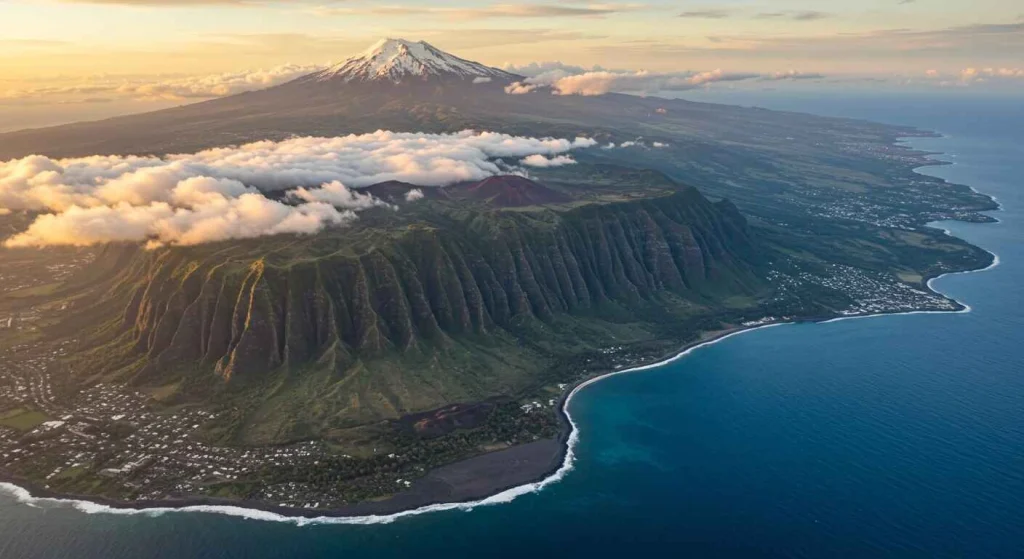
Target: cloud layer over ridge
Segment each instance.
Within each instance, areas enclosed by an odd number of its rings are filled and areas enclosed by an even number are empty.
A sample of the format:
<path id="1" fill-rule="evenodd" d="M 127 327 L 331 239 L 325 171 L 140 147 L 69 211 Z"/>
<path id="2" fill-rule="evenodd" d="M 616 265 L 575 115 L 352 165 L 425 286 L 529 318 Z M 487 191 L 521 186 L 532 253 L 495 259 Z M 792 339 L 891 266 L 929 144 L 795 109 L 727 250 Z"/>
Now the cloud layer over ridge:
<path id="1" fill-rule="evenodd" d="M 7 247 L 95 244 L 114 241 L 148 241 L 151 245 L 168 244 L 186 245 L 283 233 L 315 233 L 328 226 L 348 223 L 356 218 L 356 212 L 387 203 L 352 189 L 392 179 L 431 187 L 484 178 L 509 171 L 497 158 L 527 159 L 566 162 L 565 152 L 595 145 L 595 141 L 586 138 L 566 139 L 517 137 L 498 133 L 466 131 L 450 134 L 379 132 L 330 138 L 303 137 L 277 142 L 267 141 L 164 157 L 102 156 L 57 160 L 37 155 L 0 163 L 0 210 L 46 211 L 26 230 L 5 241 Z M 283 201 L 264 196 L 273 190 L 286 192 Z"/>

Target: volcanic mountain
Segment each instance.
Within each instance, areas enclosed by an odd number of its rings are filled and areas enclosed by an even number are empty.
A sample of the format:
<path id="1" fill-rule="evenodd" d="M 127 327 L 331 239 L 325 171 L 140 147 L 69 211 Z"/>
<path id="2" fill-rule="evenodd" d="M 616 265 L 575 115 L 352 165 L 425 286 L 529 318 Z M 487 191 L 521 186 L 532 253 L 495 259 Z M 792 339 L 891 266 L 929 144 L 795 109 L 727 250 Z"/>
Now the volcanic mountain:
<path id="1" fill-rule="evenodd" d="M 411 80 L 416 81 L 467 81 L 471 83 L 487 83 L 495 79 L 504 83 L 523 79 L 513 74 L 475 62 L 466 60 L 442 51 L 423 41 L 416 42 L 389 38 L 380 41 L 361 54 L 324 70 L 299 79 L 297 83 L 322 82 L 326 81 L 368 83 L 385 81 L 396 84 Z"/>
<path id="2" fill-rule="evenodd" d="M 513 175 L 501 175 L 492 177 L 454 189 L 455 196 L 471 200 L 483 201 L 497 207 L 515 207 L 536 205 L 555 204 L 571 201 L 571 197 L 565 194 L 521 176 Z"/>
<path id="3" fill-rule="evenodd" d="M 725 167 L 737 164 L 726 153 L 709 154 L 708 139 L 723 140 L 718 146 L 742 144 L 758 137 L 750 131 L 767 131 L 765 143 L 773 137 L 804 137 L 814 117 L 795 119 L 780 112 L 611 93 L 597 96 L 555 95 L 547 88 L 520 94 L 508 93 L 506 87 L 524 77 L 441 51 L 428 43 L 388 38 L 356 56 L 330 68 L 274 87 L 148 113 L 0 134 L 0 161 L 35 154 L 57 157 L 80 157 L 101 154 L 147 154 L 188 153 L 215 147 L 299 136 L 334 136 L 372 132 L 382 129 L 398 132 L 453 132 L 469 129 L 493 131 L 519 135 L 563 137 L 584 136 L 621 143 L 642 137 L 684 149 L 689 140 L 705 162 L 713 160 Z M 636 152 L 626 154 L 636 164 Z"/>
<path id="4" fill-rule="evenodd" d="M 431 199 L 448 199 L 445 189 L 433 187 L 423 187 L 400 181 L 391 180 L 375 184 L 359 189 L 360 192 L 368 194 L 392 204 L 397 204 L 414 201 L 422 198 Z"/>

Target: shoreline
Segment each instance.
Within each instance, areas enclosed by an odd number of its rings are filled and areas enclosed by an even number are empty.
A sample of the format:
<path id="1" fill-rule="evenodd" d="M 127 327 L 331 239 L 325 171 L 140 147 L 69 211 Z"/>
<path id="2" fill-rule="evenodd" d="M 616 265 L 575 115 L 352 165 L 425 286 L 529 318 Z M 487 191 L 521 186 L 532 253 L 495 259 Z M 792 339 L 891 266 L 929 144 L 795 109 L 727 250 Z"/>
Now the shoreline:
<path id="1" fill-rule="evenodd" d="M 38 508 L 42 505 L 68 506 L 87 514 L 144 515 L 156 517 L 168 513 L 197 513 L 219 514 L 255 520 L 292 523 L 298 526 L 332 524 L 370 525 L 391 523 L 402 518 L 435 512 L 457 510 L 470 511 L 478 507 L 508 503 L 521 496 L 538 492 L 560 481 L 575 468 L 575 448 L 579 440 L 580 430 L 569 412 L 572 398 L 586 388 L 608 378 L 657 368 L 685 358 L 694 351 L 742 334 L 779 326 L 799 324 L 824 324 L 846 320 L 916 314 L 956 314 L 972 312 L 971 306 L 956 301 L 962 308 L 958 310 L 922 310 L 865 314 L 827 318 L 813 317 L 780 321 L 749 327 L 728 328 L 684 345 L 673 353 L 653 362 L 608 372 L 580 381 L 564 392 L 558 403 L 558 419 L 567 426 L 555 440 L 558 444 L 557 468 L 550 469 L 537 480 L 517 483 L 481 498 L 462 501 L 430 503 L 414 507 L 366 514 L 357 513 L 356 509 L 386 507 L 389 500 L 356 504 L 344 509 L 326 510 L 298 509 L 279 505 L 252 503 L 202 497 L 134 502 L 103 498 L 66 495 L 36 487 L 27 481 L 0 476 L 0 492 L 13 496 L 17 502 Z M 987 271 L 1000 264 L 998 256 L 991 252 L 995 261 L 984 268 L 944 273 L 928 279 L 927 285 L 943 276 Z M 489 455 L 485 454 L 460 462 L 466 462 Z"/>
<path id="2" fill-rule="evenodd" d="M 945 276 L 988 271 L 1000 265 L 1000 255 L 980 247 L 993 257 L 986 267 L 940 273 L 926 279 L 925 286 L 931 292 L 952 301 L 962 308 L 955 310 L 921 310 L 885 312 L 832 317 L 810 317 L 779 321 L 747 327 L 739 326 L 703 333 L 695 340 L 652 362 L 607 372 L 577 382 L 563 392 L 558 401 L 557 414 L 562 427 L 557 438 L 537 442 L 556 442 L 559 451 L 547 461 L 551 464 L 541 475 L 534 472 L 504 486 L 498 484 L 484 496 L 449 502 L 400 503 L 402 493 L 382 501 L 361 503 L 334 510 L 301 509 L 277 505 L 201 497 L 147 501 L 122 501 L 107 498 L 66 495 L 36 487 L 32 483 L 0 474 L 0 492 L 12 495 L 17 502 L 33 507 L 66 506 L 88 514 L 109 514 L 159 516 L 168 513 L 202 512 L 257 520 L 292 523 L 298 526 L 325 524 L 351 524 L 358 525 L 387 524 L 405 517 L 452 510 L 470 511 L 477 507 L 507 503 L 523 495 L 536 493 L 560 481 L 574 469 L 580 430 L 568 410 L 573 397 L 589 386 L 610 377 L 653 369 L 680 360 L 699 348 L 712 345 L 737 335 L 782 325 L 809 323 L 819 324 L 892 315 L 969 313 L 973 309 L 968 305 L 933 289 L 933 282 Z M 481 455 L 432 470 L 424 479 L 431 477 L 436 471 L 534 444 L 529 443 L 502 451 Z M 956 162 L 928 159 L 928 162 L 913 168 L 913 173 L 926 167 L 952 165 Z M 1002 210 L 1002 206 L 996 198 L 969 187 L 973 191 L 989 198 L 997 207 L 983 212 Z M 920 150 L 926 158 L 947 153 Z M 899 142 L 921 138 L 917 136 L 897 137 Z M 950 136 L 939 134 L 923 138 L 946 138 Z M 949 229 L 941 228 L 948 235 L 953 236 Z M 940 221 L 924 224 L 930 227 Z"/>
<path id="3" fill-rule="evenodd" d="M 510 502 L 520 496 L 537 492 L 562 480 L 574 467 L 576 459 L 574 450 L 579 439 L 579 429 L 568 410 L 572 398 L 585 388 L 610 377 L 656 368 L 683 358 L 698 349 L 738 335 L 762 329 L 797 323 L 820 322 L 820 319 L 808 318 L 788 321 L 782 321 L 749 327 L 737 327 L 725 329 L 693 341 L 654 362 L 612 371 L 579 381 L 563 393 L 557 406 L 559 419 L 569 429 L 563 429 L 557 440 L 559 451 L 553 461 L 556 465 L 534 481 L 516 484 L 484 497 L 466 501 L 434 503 L 394 511 L 360 515 L 348 509 L 324 510 L 307 510 L 275 505 L 266 505 L 211 498 L 196 498 L 129 502 L 113 499 L 66 495 L 40 488 L 24 480 L 0 476 L 0 492 L 10 494 L 20 503 L 39 508 L 43 505 L 67 506 L 88 514 L 111 514 L 159 516 L 166 513 L 181 513 L 196 512 L 220 514 L 258 520 L 294 523 L 299 526 L 323 524 L 388 524 L 401 518 L 434 512 L 457 510 L 468 511 L 481 506 L 488 506 Z"/>

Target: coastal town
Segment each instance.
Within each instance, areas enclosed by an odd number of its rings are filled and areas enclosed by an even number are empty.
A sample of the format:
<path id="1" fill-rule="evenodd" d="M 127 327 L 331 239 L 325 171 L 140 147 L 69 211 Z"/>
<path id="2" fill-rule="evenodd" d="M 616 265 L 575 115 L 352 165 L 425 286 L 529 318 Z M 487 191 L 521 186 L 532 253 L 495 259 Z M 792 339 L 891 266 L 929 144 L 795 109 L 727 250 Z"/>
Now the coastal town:
<path id="1" fill-rule="evenodd" d="M 790 201 L 794 208 L 822 218 L 853 221 L 880 227 L 905 230 L 916 230 L 924 223 L 947 220 L 974 222 L 992 222 L 993 218 L 977 212 L 978 200 L 974 192 L 967 188 L 914 172 L 891 177 L 893 184 L 882 187 L 867 185 L 861 190 L 846 190 L 805 182 L 801 186 L 801 197 Z M 841 146 L 841 151 L 877 160 L 882 163 L 909 169 L 923 166 L 946 165 L 945 161 L 929 158 L 930 154 L 919 152 L 900 144 L 883 144 L 868 142 L 851 142 Z"/>
<path id="2" fill-rule="evenodd" d="M 426 473 L 431 440 L 412 447 L 406 456 L 385 440 L 372 448 L 351 452 L 317 439 L 281 445 L 230 445 L 209 443 L 207 429 L 225 414 L 189 405 L 170 405 L 156 401 L 154 392 L 140 390 L 122 382 L 100 382 L 79 387 L 65 359 L 77 341 L 71 338 L 54 344 L 34 341 L 40 322 L 62 315 L 63 306 L 28 308 L 0 319 L 6 339 L 34 340 L 0 347 L 0 481 L 13 481 L 60 495 L 88 495 L 144 505 L 214 502 L 243 498 L 250 502 L 297 510 L 333 510 L 354 502 L 407 490 Z M 556 423 L 554 412 L 558 391 L 541 399 L 529 398 L 498 407 L 476 437 L 459 439 L 461 446 L 445 443 L 444 450 L 464 453 L 501 433 L 506 447 L 553 436 Z"/>
<path id="3" fill-rule="evenodd" d="M 142 501 L 202 494 L 212 485 L 228 483 L 251 476 L 268 467 L 308 463 L 312 465 L 328 455 L 323 443 L 307 442 L 281 447 L 245 448 L 207 445 L 193 436 L 207 422 L 215 418 L 215 413 L 186 407 L 154 412 L 148 396 L 124 386 L 101 383 L 91 387 L 66 400 L 55 397 L 51 376 L 63 352 L 59 350 L 48 356 L 22 360 L 4 359 L 0 369 L 0 421 L 0 470 L 41 478 L 45 488 L 73 486 L 78 478 L 92 474 L 99 480 L 94 485 L 110 485 L 112 495 L 130 494 L 133 500 Z M 268 487 L 262 490 L 266 499 L 294 506 L 311 506 L 330 497 L 321 491 L 309 495 L 300 487 L 282 488 Z"/>
<path id="4" fill-rule="evenodd" d="M 232 446 L 203 443 L 203 428 L 218 417 L 216 413 L 186 406 L 157 408 L 149 396 L 124 385 L 99 383 L 65 400 L 55 395 L 51 374 L 61 368 L 62 350 L 44 357 L 20 360 L 0 358 L 0 470 L 3 478 L 29 482 L 31 486 L 64 494 L 90 494 L 139 503 L 179 503 L 221 498 L 243 498 L 280 507 L 300 509 L 336 509 L 370 495 L 396 493 L 411 487 L 414 479 L 425 474 L 425 468 L 402 455 L 382 447 L 368 456 L 350 456 L 320 441 L 304 441 L 282 446 Z M 541 400 L 525 399 L 510 412 L 534 422 L 552 425 L 557 396 Z M 536 435 L 508 441 L 512 445 L 537 439 Z M 324 471 L 340 477 L 336 480 L 323 478 Z M 360 480 L 354 487 L 350 479 Z"/>
<path id="5" fill-rule="evenodd" d="M 769 278 L 777 288 L 776 301 L 784 301 L 807 285 L 815 285 L 834 291 L 849 299 L 850 303 L 847 307 L 835 311 L 839 317 L 920 311 L 953 312 L 962 308 L 955 301 L 932 291 L 921 289 L 901 281 L 889 274 L 868 271 L 841 264 L 830 264 L 825 267 L 825 274 L 816 274 L 804 271 L 792 276 L 775 270 L 769 273 Z"/>

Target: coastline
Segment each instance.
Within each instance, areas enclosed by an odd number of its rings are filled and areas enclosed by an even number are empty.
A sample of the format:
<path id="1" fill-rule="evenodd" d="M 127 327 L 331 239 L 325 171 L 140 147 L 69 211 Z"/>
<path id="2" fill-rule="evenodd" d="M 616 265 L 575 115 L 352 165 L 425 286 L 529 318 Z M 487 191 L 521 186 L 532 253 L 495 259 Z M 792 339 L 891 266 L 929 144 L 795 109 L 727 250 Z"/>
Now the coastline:
<path id="1" fill-rule="evenodd" d="M 192 498 L 135 502 L 89 497 L 69 496 L 35 487 L 23 480 L 0 478 L 0 492 L 12 494 L 18 502 L 35 507 L 68 506 L 88 514 L 115 514 L 156 516 L 176 512 L 199 512 L 221 514 L 257 520 L 294 523 L 299 526 L 318 524 L 386 524 L 408 516 L 451 510 L 469 511 L 477 507 L 507 503 L 523 495 L 537 492 L 562 480 L 574 467 L 576 459 L 575 449 L 579 440 L 579 428 L 568 411 L 573 397 L 587 387 L 610 377 L 653 369 L 682 359 L 695 350 L 747 332 L 794 323 L 826 323 L 891 315 L 912 314 L 954 314 L 972 312 L 970 306 L 938 292 L 932 287 L 933 282 L 948 275 L 972 273 L 990 270 L 1000 265 L 999 255 L 985 249 L 992 257 L 992 262 L 983 268 L 946 272 L 927 278 L 925 284 L 928 290 L 953 301 L 962 308 L 955 310 L 924 310 L 889 312 L 832 317 L 811 317 L 780 321 L 748 327 L 740 326 L 703 334 L 700 338 L 653 362 L 607 372 L 578 382 L 562 393 L 557 406 L 559 419 L 563 426 L 558 439 L 548 439 L 558 447 L 546 470 L 540 475 L 533 471 L 514 482 L 496 485 L 482 496 L 448 502 L 402 503 L 401 494 L 383 501 L 358 504 L 335 510 L 311 510 L 210 498 Z M 935 160 L 913 168 L 914 172 L 921 168 L 956 164 L 949 161 Z M 439 470 L 507 451 L 498 451 L 439 468 Z M 998 207 L 991 211 L 1002 209 L 996 198 L 987 195 Z M 925 157 L 942 154 L 923 152 Z M 948 229 L 942 229 L 948 235 L 953 235 Z"/>
<path id="2" fill-rule="evenodd" d="M 953 314 L 971 312 L 971 307 L 957 301 L 963 308 L 954 311 L 934 310 L 877 313 L 827 318 L 805 318 L 781 321 L 749 327 L 729 328 L 691 342 L 668 356 L 649 363 L 616 370 L 582 380 L 564 392 L 557 405 L 559 420 L 566 426 L 557 439 L 537 442 L 556 442 L 558 450 L 552 463 L 557 465 L 541 475 L 530 475 L 480 497 L 448 502 L 430 502 L 412 506 L 398 495 L 383 501 L 356 504 L 342 509 L 326 510 L 299 509 L 270 504 L 250 503 L 211 498 L 196 498 L 129 502 L 103 498 L 65 495 L 36 487 L 24 480 L 0 477 L 0 492 L 9 494 L 21 503 L 40 508 L 47 505 L 67 506 L 88 514 L 112 514 L 157 516 L 167 513 L 186 513 L 193 512 L 219 514 L 255 520 L 293 523 L 298 526 L 329 524 L 346 524 L 359 525 L 388 524 L 405 517 L 452 510 L 470 511 L 478 507 L 508 503 L 521 496 L 538 492 L 560 481 L 575 468 L 575 448 L 579 439 L 579 428 L 568 411 L 572 398 L 586 388 L 608 378 L 657 368 L 684 358 L 694 351 L 742 334 L 779 326 L 810 323 L 819 324 L 855 319 L 914 314 Z M 997 254 L 995 261 L 985 268 L 945 273 L 929 279 L 928 283 L 946 275 L 984 271 L 999 265 Z M 489 453 L 441 468 L 461 465 L 496 453 Z"/>
<path id="3" fill-rule="evenodd" d="M 962 308 L 958 310 L 924 310 L 874 313 L 826 318 L 805 318 L 773 322 L 756 326 L 725 329 L 687 344 L 669 356 L 653 362 L 608 372 L 583 380 L 564 392 L 557 407 L 559 419 L 566 427 L 557 439 L 556 468 L 551 468 L 540 476 L 532 475 L 527 478 L 535 481 L 519 480 L 484 496 L 460 501 L 428 503 L 410 506 L 399 503 L 401 494 L 383 501 L 358 504 L 336 510 L 307 510 L 262 503 L 244 503 L 224 499 L 206 498 L 132 502 L 92 497 L 70 496 L 36 487 L 24 480 L 0 477 L 0 492 L 12 495 L 18 502 L 36 507 L 43 505 L 69 506 L 87 514 L 110 514 L 158 516 L 167 513 L 183 513 L 194 512 L 220 514 L 256 520 L 294 523 L 298 526 L 326 524 L 347 524 L 360 525 L 387 524 L 405 517 L 452 510 L 470 511 L 478 507 L 508 503 L 520 496 L 538 492 L 560 481 L 574 469 L 576 458 L 575 451 L 580 431 L 569 410 L 573 397 L 589 386 L 611 377 L 654 369 L 682 359 L 697 350 L 742 334 L 783 325 L 811 323 L 824 324 L 847 320 L 918 314 L 956 314 L 972 312 L 969 305 L 956 301 Z M 995 268 L 1000 262 L 998 255 L 991 252 L 994 261 L 984 268 L 943 273 L 928 279 L 926 284 L 930 290 L 932 282 L 948 275 L 982 272 Z M 444 467 L 455 466 L 490 455 L 486 454 Z"/>
<path id="4" fill-rule="evenodd" d="M 531 475 L 532 481 L 519 480 L 513 485 L 471 500 L 432 503 L 386 511 L 360 513 L 360 509 L 379 508 L 395 498 L 375 503 L 363 503 L 337 510 L 308 510 L 258 503 L 243 503 L 223 499 L 205 498 L 134 502 L 111 499 L 65 495 L 36 487 L 24 480 L 0 476 L 0 492 L 12 495 L 18 502 L 36 507 L 67 506 L 88 514 L 113 514 L 158 516 L 166 513 L 189 512 L 215 513 L 257 520 L 295 523 L 299 526 L 322 524 L 386 524 L 408 516 L 452 510 L 468 511 L 478 507 L 507 503 L 522 495 L 538 492 L 564 478 L 574 467 L 576 457 L 574 451 L 579 438 L 579 429 L 568 410 L 573 397 L 585 388 L 610 377 L 652 369 L 681 359 L 698 349 L 744 333 L 787 324 L 821 321 L 811 318 L 788 321 L 781 321 L 750 327 L 728 328 L 697 339 L 653 362 L 612 371 L 580 381 L 564 392 L 557 405 L 559 419 L 566 427 L 555 441 L 558 447 L 553 466 L 541 475 Z M 463 462 L 489 456 L 485 454 Z"/>

